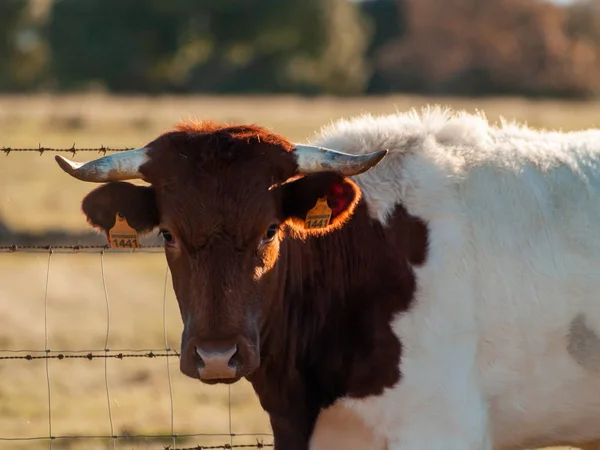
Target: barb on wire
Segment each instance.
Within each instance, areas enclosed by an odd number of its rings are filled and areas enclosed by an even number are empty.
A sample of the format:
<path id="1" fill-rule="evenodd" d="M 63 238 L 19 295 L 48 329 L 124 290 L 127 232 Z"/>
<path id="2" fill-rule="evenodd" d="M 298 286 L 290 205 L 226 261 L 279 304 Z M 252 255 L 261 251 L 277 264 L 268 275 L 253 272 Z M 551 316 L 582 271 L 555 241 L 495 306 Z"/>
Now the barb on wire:
<path id="1" fill-rule="evenodd" d="M 134 149 L 133 147 L 115 148 L 106 147 L 103 145 L 97 148 L 76 148 L 74 143 L 71 148 L 52 148 L 43 146 L 39 143 L 37 148 L 20 148 L 2 147 L 1 149 L 7 156 L 11 153 L 16 152 L 36 152 L 42 155 L 46 152 L 67 153 L 72 153 L 74 157 L 79 152 L 95 152 L 105 154 L 108 152 L 120 152 Z"/>

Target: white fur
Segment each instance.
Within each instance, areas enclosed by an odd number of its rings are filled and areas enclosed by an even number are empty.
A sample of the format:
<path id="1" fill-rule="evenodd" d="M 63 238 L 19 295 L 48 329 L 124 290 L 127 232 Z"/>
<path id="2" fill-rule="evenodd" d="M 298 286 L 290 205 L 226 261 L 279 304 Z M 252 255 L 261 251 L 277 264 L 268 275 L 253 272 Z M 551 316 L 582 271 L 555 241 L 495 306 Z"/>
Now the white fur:
<path id="1" fill-rule="evenodd" d="M 429 254 L 425 266 L 415 268 L 418 288 L 414 307 L 408 313 L 398 315 L 391 324 L 403 346 L 401 381 L 382 395 L 359 400 L 341 399 L 332 409 L 349 409 L 361 415 L 377 442 L 356 448 L 399 450 L 475 450 L 528 448 L 600 440 L 600 374 L 576 362 L 567 351 L 569 324 L 579 314 L 583 314 L 589 327 L 600 335 L 600 130 L 563 133 L 538 130 L 504 122 L 494 127 L 482 116 L 436 108 L 381 117 L 364 116 L 335 123 L 323 129 L 315 144 L 350 153 L 366 153 L 387 147 L 389 155 L 370 171 L 353 178 L 361 188 L 372 216 L 385 224 L 398 203 L 429 224 Z M 328 414 L 320 415 L 311 448 L 354 448 L 318 445 L 320 430 L 327 429 Z M 361 429 L 353 424 L 344 433 Z"/>

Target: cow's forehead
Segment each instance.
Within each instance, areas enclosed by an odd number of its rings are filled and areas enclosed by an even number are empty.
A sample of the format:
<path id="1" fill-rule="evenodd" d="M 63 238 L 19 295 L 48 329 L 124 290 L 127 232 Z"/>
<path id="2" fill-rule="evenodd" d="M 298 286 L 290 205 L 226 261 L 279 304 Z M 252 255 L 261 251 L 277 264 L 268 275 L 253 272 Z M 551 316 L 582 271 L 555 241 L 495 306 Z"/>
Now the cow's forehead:
<path id="1" fill-rule="evenodd" d="M 188 210 L 192 210 L 201 207 L 227 216 L 240 211 L 244 212 L 244 208 L 249 204 L 256 208 L 273 197 L 269 189 L 277 181 L 274 172 L 277 170 L 269 166 L 268 161 L 264 161 L 259 158 L 241 159 L 214 158 L 210 159 L 195 158 L 194 154 L 190 157 L 175 156 L 170 164 L 159 164 L 160 170 L 158 177 L 151 181 L 160 197 Z"/>
<path id="2" fill-rule="evenodd" d="M 211 235 L 224 234 L 241 239 L 245 239 L 261 233 L 277 217 L 277 207 L 273 191 L 269 190 L 271 183 L 271 175 L 262 170 L 250 170 L 255 168 L 253 164 L 238 164 L 232 163 L 223 167 L 204 167 L 193 170 L 178 165 L 169 167 L 173 172 L 166 172 L 154 185 L 163 225 L 176 229 L 190 241 L 203 242 Z"/>
<path id="3" fill-rule="evenodd" d="M 220 215 L 225 218 L 248 214 L 253 210 L 264 211 L 264 204 L 271 204 L 274 197 L 268 179 L 263 175 L 255 174 L 246 177 L 243 172 L 231 173 L 209 173 L 200 171 L 194 176 L 175 176 L 154 185 L 159 200 L 170 203 L 176 208 L 188 211 L 209 212 Z"/>
<path id="4" fill-rule="evenodd" d="M 285 179 L 293 174 L 296 168 L 296 161 L 290 151 L 293 146 L 289 141 L 262 128 L 248 126 L 218 127 L 210 122 L 209 124 L 184 124 L 178 130 L 163 134 L 159 138 L 148 144 L 150 160 L 142 169 L 153 183 L 170 183 L 172 178 L 181 178 L 195 180 L 201 174 L 209 175 L 224 182 L 231 178 L 245 180 L 245 182 L 262 183 L 269 182 L 271 178 L 281 178 Z"/>
<path id="5" fill-rule="evenodd" d="M 212 124 L 199 126 L 186 124 L 179 130 L 165 134 L 148 145 L 150 160 L 140 168 L 146 179 L 155 187 L 161 219 L 191 239 L 203 240 L 206 235 L 217 231 L 243 238 L 262 232 L 276 216 L 276 206 L 270 186 L 284 181 L 295 174 L 297 168 L 295 159 L 290 152 L 292 146 L 288 141 L 261 128 L 248 126 L 223 127 Z"/>

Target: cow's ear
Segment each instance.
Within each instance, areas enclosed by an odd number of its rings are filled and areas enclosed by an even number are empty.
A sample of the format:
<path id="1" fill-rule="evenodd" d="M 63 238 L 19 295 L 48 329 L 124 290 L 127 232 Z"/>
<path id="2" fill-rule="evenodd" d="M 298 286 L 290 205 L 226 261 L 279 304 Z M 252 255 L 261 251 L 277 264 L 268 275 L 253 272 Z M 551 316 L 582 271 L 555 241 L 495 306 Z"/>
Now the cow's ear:
<path id="1" fill-rule="evenodd" d="M 320 235 L 328 233 L 342 226 L 352 215 L 361 197 L 360 189 L 351 180 L 333 172 L 324 172 L 309 175 L 291 182 L 286 183 L 279 187 L 280 191 L 281 210 L 283 218 L 294 230 L 307 235 Z"/>
<path id="2" fill-rule="evenodd" d="M 159 225 L 160 220 L 156 200 L 154 187 L 139 186 L 124 182 L 110 182 L 90 192 L 82 201 L 82 209 L 90 225 L 106 233 L 115 225 L 117 212 L 124 216 L 131 227 L 141 234 L 150 232 Z"/>

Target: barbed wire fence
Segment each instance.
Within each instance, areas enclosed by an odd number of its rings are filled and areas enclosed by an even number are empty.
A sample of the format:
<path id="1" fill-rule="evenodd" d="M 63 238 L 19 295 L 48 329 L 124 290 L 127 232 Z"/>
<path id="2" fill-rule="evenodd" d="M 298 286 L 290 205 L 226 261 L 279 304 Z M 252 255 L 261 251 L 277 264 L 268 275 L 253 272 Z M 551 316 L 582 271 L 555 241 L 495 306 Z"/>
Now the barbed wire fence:
<path id="1" fill-rule="evenodd" d="M 179 352 L 169 346 L 167 328 L 167 298 L 169 269 L 166 267 L 164 280 L 162 313 L 164 348 L 129 349 L 108 349 L 111 321 L 110 303 L 105 274 L 104 255 L 108 253 L 122 254 L 127 253 L 164 253 L 164 248 L 159 245 L 142 245 L 138 248 L 124 249 L 114 249 L 108 245 L 27 245 L 9 244 L 0 246 L 0 253 L 46 253 L 48 257 L 46 263 L 44 295 L 44 349 L 0 349 L 0 365 L 8 364 L 12 361 L 44 361 L 47 396 L 47 435 L 14 437 L 0 436 L 0 444 L 21 441 L 47 441 L 50 450 L 54 442 L 64 440 L 101 440 L 110 442 L 110 447 L 116 450 L 118 441 L 125 441 L 135 439 L 169 439 L 171 444 L 158 447 L 164 450 L 196 450 L 250 448 L 259 449 L 274 446 L 271 442 L 262 442 L 266 439 L 272 441 L 272 435 L 267 433 L 234 433 L 231 418 L 231 389 L 229 385 L 228 402 L 229 416 L 228 433 L 175 433 L 175 414 L 171 370 L 168 358 L 179 358 Z M 105 304 L 106 322 L 104 349 L 59 350 L 48 348 L 48 293 L 53 255 L 58 253 L 68 254 L 89 253 L 100 255 L 100 268 Z M 115 432 L 111 402 L 111 393 L 108 372 L 108 360 L 121 361 L 132 358 L 165 359 L 169 392 L 170 434 L 119 434 Z M 104 384 L 110 433 L 105 435 L 58 435 L 53 433 L 51 375 L 49 361 L 66 361 L 70 360 L 89 361 L 96 359 L 104 359 Z M 64 153 L 94 152 L 102 154 L 131 150 L 132 148 L 111 148 L 102 146 L 97 148 L 76 148 L 74 143 L 71 148 L 50 148 L 39 145 L 38 148 L 19 148 L 1 147 L 0 151 L 8 155 L 14 152 L 35 152 L 41 155 L 47 152 Z M 229 438 L 229 442 L 219 445 L 177 447 L 177 439 L 192 439 L 201 437 L 218 437 Z M 233 439 L 238 437 L 254 438 L 256 442 L 252 444 L 234 444 Z"/>

